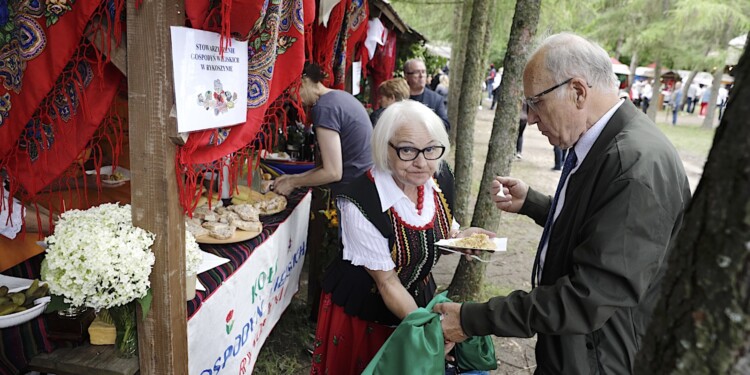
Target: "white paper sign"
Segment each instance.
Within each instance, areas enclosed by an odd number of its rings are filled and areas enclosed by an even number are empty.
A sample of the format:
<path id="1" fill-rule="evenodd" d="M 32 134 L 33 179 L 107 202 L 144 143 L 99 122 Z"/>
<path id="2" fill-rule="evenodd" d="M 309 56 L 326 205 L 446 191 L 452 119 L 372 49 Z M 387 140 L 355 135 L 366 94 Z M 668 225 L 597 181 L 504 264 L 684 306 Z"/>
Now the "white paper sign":
<path id="1" fill-rule="evenodd" d="M 219 52 L 220 34 L 188 28 L 171 26 L 173 64 L 178 132 L 187 132 L 234 125 L 246 122 L 248 75 L 247 42 L 242 42 L 232 39 L 231 46 L 225 48 L 222 57 Z"/>
<path id="2" fill-rule="evenodd" d="M 360 93 L 360 85 L 361 77 L 362 65 L 361 61 L 357 61 L 352 63 L 352 95 L 356 95 Z"/>

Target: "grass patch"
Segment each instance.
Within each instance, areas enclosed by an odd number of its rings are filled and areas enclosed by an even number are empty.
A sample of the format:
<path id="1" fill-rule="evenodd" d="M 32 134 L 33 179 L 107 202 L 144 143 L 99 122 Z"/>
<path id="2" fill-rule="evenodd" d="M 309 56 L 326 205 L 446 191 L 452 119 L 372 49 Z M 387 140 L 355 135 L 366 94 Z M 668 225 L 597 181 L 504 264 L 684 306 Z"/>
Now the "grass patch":
<path id="1" fill-rule="evenodd" d="M 259 353 L 254 372 L 258 374 L 304 374 L 309 373 L 311 361 L 307 348 L 311 347 L 312 339 L 309 335 L 313 333 L 313 325 L 308 319 L 308 310 L 303 299 L 294 298 L 269 336 Z"/>
<path id="2" fill-rule="evenodd" d="M 688 155 L 692 157 L 704 159 L 706 158 L 712 145 L 715 129 L 706 129 L 699 126 L 674 126 L 664 123 L 657 123 L 658 128 L 665 134 L 680 153 Z"/>
<path id="3" fill-rule="evenodd" d="M 517 289 L 510 286 L 497 285 L 487 282 L 485 282 L 482 287 L 480 293 L 480 302 L 484 302 L 488 300 L 493 297 L 501 296 L 505 296 L 509 294 Z"/>

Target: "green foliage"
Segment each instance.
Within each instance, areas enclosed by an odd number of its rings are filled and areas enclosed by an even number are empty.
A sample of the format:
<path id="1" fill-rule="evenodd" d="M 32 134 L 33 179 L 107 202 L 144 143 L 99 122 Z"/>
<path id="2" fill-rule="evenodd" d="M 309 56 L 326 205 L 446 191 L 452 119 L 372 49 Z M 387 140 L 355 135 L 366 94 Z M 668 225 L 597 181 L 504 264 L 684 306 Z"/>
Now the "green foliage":
<path id="1" fill-rule="evenodd" d="M 459 30 L 455 27 L 449 27 L 459 22 L 455 18 L 455 7 L 460 5 L 463 1 L 453 0 L 390 0 L 391 4 L 401 18 L 410 26 L 426 37 L 429 41 L 451 41 Z"/>
<path id="2" fill-rule="evenodd" d="M 681 155 L 700 160 L 704 159 L 707 156 L 712 145 L 715 132 L 715 129 L 708 129 L 697 126 L 689 126 L 685 125 L 675 126 L 665 122 L 660 122 L 656 124 L 662 132 L 666 135 Z"/>
<path id="3" fill-rule="evenodd" d="M 433 74 L 436 70 L 440 69 L 446 65 L 449 59 L 442 57 L 433 55 L 427 52 L 426 47 L 420 44 L 416 43 L 411 45 L 409 49 L 399 49 L 397 57 L 396 66 L 394 73 L 394 77 L 403 77 L 403 64 L 408 60 L 414 58 L 419 58 L 425 62 L 426 70 L 428 75 Z"/>

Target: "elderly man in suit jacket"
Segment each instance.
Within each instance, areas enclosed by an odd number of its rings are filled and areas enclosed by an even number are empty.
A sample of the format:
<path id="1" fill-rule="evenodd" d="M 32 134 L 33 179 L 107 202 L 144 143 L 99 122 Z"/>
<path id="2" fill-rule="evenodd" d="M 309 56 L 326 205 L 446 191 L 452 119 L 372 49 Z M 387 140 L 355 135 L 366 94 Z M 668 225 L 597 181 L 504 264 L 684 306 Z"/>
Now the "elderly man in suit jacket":
<path id="1" fill-rule="evenodd" d="M 522 337 L 538 336 L 536 350 L 537 374 L 629 374 L 659 295 L 659 283 L 665 271 L 668 250 L 680 227 L 690 196 L 688 181 L 676 150 L 652 122 L 629 101 L 620 99 L 608 54 L 599 46 L 577 35 L 565 33 L 551 36 L 533 53 L 524 71 L 523 81 L 530 124 L 536 123 L 551 144 L 570 150 L 555 196 L 547 196 L 510 177 L 497 177 L 491 192 L 497 207 L 508 212 L 525 214 L 544 227 L 534 266 L 531 291 L 515 291 L 506 296 L 495 297 L 484 303 L 446 304 L 437 306 L 435 310 L 444 314 L 443 329 L 447 341 L 462 341 L 468 336 L 494 334 L 499 336 Z M 495 196 L 501 188 L 506 197 Z"/>
<path id="2" fill-rule="evenodd" d="M 444 104 L 442 96 L 426 87 L 426 68 L 424 62 L 418 59 L 412 59 L 404 62 L 404 72 L 405 78 L 410 89 L 410 99 L 418 101 L 430 108 L 441 118 L 446 130 L 450 130 L 450 125 L 447 114 L 447 110 Z"/>

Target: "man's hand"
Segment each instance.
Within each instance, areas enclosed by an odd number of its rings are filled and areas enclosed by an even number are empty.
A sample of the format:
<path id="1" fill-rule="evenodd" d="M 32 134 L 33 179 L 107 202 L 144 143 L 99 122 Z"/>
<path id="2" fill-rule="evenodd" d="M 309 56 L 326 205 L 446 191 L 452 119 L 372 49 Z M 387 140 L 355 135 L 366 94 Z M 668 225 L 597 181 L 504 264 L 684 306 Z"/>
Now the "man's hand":
<path id="1" fill-rule="evenodd" d="M 455 303 L 441 303 L 434 306 L 433 311 L 434 312 L 441 314 L 442 318 L 441 323 L 445 340 L 456 343 L 464 342 L 468 337 L 461 328 L 460 317 L 461 304 Z"/>
<path id="2" fill-rule="evenodd" d="M 287 196 L 297 187 L 294 183 L 293 176 L 289 175 L 282 175 L 277 177 L 270 186 L 271 190 L 278 194 L 282 195 Z"/>
<path id="3" fill-rule="evenodd" d="M 491 196 L 497 208 L 507 212 L 518 213 L 523 205 L 525 201 L 529 188 L 523 181 L 514 178 L 499 176 L 498 175 L 492 183 L 490 190 Z M 503 194 L 497 195 L 501 188 L 503 189 Z"/>

